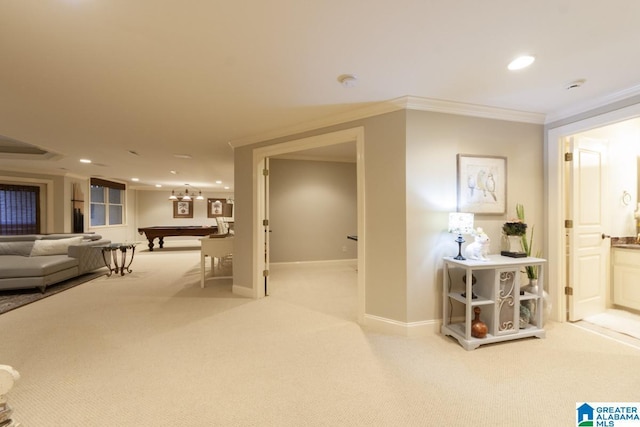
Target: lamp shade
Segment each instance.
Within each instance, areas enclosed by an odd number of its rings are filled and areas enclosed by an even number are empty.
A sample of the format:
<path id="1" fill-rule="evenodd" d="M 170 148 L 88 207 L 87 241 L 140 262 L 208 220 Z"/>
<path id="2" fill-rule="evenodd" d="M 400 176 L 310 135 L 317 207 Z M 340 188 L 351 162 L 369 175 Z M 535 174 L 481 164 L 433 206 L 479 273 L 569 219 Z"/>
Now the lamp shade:
<path id="1" fill-rule="evenodd" d="M 473 230 L 474 224 L 474 214 L 468 213 L 453 212 L 449 214 L 449 223 L 448 230 L 450 233 L 465 234 L 471 234 Z"/>
<path id="2" fill-rule="evenodd" d="M 195 200 L 204 200 L 204 196 L 202 196 L 202 191 L 194 187 L 190 187 L 198 191 L 197 197 L 194 192 L 189 192 L 189 184 L 185 184 L 184 193 L 177 188 L 172 190 L 168 200 L 175 201 L 192 201 L 195 197 Z M 176 194 L 176 190 L 178 190 L 178 194 Z"/>

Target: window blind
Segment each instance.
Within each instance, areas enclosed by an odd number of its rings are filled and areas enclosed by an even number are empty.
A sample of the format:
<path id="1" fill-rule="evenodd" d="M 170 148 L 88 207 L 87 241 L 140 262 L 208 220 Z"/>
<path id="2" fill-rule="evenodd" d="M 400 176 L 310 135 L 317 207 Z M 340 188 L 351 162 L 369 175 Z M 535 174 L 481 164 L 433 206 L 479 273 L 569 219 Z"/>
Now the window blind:
<path id="1" fill-rule="evenodd" d="M 39 187 L 35 186 L 28 186 L 4 184 L 0 184 L 0 235 L 36 234 L 40 232 L 40 224 Z"/>

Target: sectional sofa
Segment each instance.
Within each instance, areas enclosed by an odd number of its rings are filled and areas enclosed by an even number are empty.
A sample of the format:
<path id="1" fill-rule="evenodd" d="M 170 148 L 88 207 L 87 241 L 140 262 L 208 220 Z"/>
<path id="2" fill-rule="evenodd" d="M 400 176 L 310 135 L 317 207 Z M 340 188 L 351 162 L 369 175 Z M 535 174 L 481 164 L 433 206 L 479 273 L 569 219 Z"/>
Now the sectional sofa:
<path id="1" fill-rule="evenodd" d="M 38 288 L 44 292 L 49 285 L 82 275 L 100 268 L 106 268 L 101 250 L 95 247 L 111 243 L 99 235 L 93 234 L 41 234 L 33 235 L 0 236 L 0 290 Z"/>

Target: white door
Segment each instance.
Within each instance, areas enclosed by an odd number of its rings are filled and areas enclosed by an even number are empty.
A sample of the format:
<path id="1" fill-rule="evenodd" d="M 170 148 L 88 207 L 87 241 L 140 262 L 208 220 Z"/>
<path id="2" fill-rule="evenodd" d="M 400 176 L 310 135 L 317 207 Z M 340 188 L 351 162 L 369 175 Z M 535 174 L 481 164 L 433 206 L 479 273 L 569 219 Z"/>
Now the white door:
<path id="1" fill-rule="evenodd" d="M 568 296 L 568 320 L 576 321 L 592 314 L 596 314 L 605 310 L 607 282 L 609 275 L 609 260 L 610 238 L 606 234 L 608 204 L 605 199 L 607 179 L 607 141 L 588 138 L 577 138 L 568 142 L 573 156 L 567 169 L 569 176 L 568 215 L 573 221 L 573 227 L 567 228 L 568 244 L 568 286 L 572 288 Z"/>

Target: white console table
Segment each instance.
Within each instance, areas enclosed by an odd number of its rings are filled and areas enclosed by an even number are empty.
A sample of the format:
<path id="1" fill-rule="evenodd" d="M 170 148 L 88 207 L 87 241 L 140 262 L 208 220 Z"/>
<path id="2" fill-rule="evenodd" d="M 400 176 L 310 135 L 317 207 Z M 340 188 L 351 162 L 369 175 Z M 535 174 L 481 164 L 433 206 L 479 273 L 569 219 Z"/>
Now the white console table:
<path id="1" fill-rule="evenodd" d="M 444 257 L 443 282 L 443 323 L 441 332 L 445 335 L 454 337 L 467 350 L 475 349 L 480 345 L 534 336 L 544 339 L 543 318 L 544 266 L 547 260 L 532 257 L 514 258 L 491 254 L 488 261 L 470 260 L 457 260 L 452 257 Z M 525 266 L 539 266 L 537 293 L 521 292 L 520 276 Z M 483 339 L 471 336 L 471 328 L 474 307 L 481 307 L 480 319 L 488 326 L 488 333 Z M 533 317 L 526 326 L 520 328 L 520 304 L 530 300 L 536 308 Z M 455 304 L 463 306 L 465 319 L 451 319 Z M 471 285 L 475 276 L 476 281 L 475 285 Z M 473 298 L 474 293 L 477 297 Z"/>
<path id="2" fill-rule="evenodd" d="M 216 258 L 221 259 L 228 255 L 233 253 L 233 247 L 234 237 L 222 237 L 218 238 L 206 237 L 201 239 L 201 264 L 200 269 L 201 283 L 201 287 L 204 288 L 205 276 L 205 270 L 206 258 L 208 255 L 211 259 L 211 268 L 213 271 L 214 265 L 214 259 Z"/>

